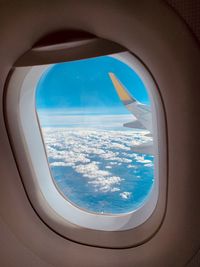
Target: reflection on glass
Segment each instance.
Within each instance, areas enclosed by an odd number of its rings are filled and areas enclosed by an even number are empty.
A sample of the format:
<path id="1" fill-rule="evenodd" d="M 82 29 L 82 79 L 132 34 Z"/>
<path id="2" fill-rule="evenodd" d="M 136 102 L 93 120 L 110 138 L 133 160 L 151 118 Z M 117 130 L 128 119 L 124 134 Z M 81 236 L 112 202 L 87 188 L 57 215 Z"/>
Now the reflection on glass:
<path id="1" fill-rule="evenodd" d="M 36 95 L 36 107 L 45 143 L 52 176 L 58 188 L 67 199 L 75 205 L 90 212 L 100 213 L 117 214 L 130 212 L 141 206 L 150 194 L 154 181 L 154 167 L 151 106 L 145 86 L 139 77 L 129 66 L 109 55 L 96 58 L 52 65 L 42 76 L 37 86 Z"/>

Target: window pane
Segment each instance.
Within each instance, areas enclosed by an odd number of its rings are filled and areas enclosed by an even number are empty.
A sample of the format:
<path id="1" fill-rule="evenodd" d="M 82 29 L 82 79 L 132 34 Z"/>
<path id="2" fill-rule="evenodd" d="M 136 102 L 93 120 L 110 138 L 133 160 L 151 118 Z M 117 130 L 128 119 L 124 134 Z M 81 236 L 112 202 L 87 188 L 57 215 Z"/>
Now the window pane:
<path id="1" fill-rule="evenodd" d="M 152 120 L 151 105 L 146 88 L 138 75 L 125 63 L 111 56 L 103 56 L 101 57 L 52 65 L 42 76 L 37 86 L 36 95 L 36 108 L 43 136 L 52 177 L 58 189 L 68 201 L 82 209 L 101 214 L 118 214 L 130 212 L 140 207 L 150 195 L 154 181 L 154 150 L 152 132 Z"/>

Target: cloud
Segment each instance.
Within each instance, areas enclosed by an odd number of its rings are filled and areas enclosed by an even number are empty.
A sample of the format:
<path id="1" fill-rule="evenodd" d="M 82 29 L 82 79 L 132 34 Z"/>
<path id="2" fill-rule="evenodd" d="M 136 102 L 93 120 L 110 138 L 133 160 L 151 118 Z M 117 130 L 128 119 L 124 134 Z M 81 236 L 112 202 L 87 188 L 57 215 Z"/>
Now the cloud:
<path id="1" fill-rule="evenodd" d="M 112 176 L 112 175 L 109 171 L 101 170 L 99 168 L 98 163 L 94 162 L 91 163 L 82 165 L 79 165 L 74 168 L 77 173 L 81 173 L 83 176 L 84 177 L 88 178 L 88 184 L 90 184 L 98 191 L 107 192 L 109 191 L 114 192 L 118 190 L 119 189 L 115 187 L 115 189 L 114 190 L 113 186 L 119 185 L 122 179 L 120 177 L 116 176 Z"/>
<path id="2" fill-rule="evenodd" d="M 125 168 L 129 170 L 133 169 L 133 173 L 138 167 L 138 163 L 143 166 L 150 168 L 153 168 L 153 158 L 148 159 L 143 155 L 135 154 L 130 148 L 135 141 L 138 145 L 150 138 L 145 136 L 145 132 L 112 130 L 92 129 L 88 129 L 78 128 L 74 129 L 62 128 L 42 128 L 44 139 L 51 168 L 61 167 L 72 168 L 73 171 L 86 179 L 87 184 L 97 192 L 105 193 L 109 192 L 113 193 L 121 191 L 121 185 L 126 178 L 123 175 L 123 171 L 119 176 L 115 168 Z M 131 197 L 131 192 L 120 192 L 120 197 L 125 200 Z"/>
<path id="3" fill-rule="evenodd" d="M 95 187 L 96 191 L 98 192 L 100 191 L 105 193 L 106 192 L 113 192 L 120 191 L 120 188 L 116 187 L 116 185 L 120 185 L 120 183 L 122 180 L 120 177 L 116 176 L 109 176 L 105 177 L 101 176 L 96 176 L 93 180 L 88 182 L 90 184 Z"/>
<path id="4" fill-rule="evenodd" d="M 44 127 L 52 126 L 57 127 L 76 127 L 81 128 L 79 127 L 90 128 L 100 127 L 102 128 L 123 127 L 123 124 L 130 121 L 134 121 L 135 117 L 131 114 L 109 115 L 98 115 L 100 114 L 92 115 L 88 115 L 83 113 L 79 115 L 70 115 L 70 113 L 65 111 L 66 112 L 59 112 L 41 111 L 40 110 L 39 115 L 40 124 Z"/>
<path id="5" fill-rule="evenodd" d="M 57 161 L 59 162 L 56 161 L 49 164 L 51 165 L 49 166 L 53 167 L 66 166 L 66 163 L 65 162 L 61 162 Z"/>
<path id="6" fill-rule="evenodd" d="M 121 198 L 125 200 L 129 199 L 131 197 L 132 193 L 130 192 L 125 192 L 127 191 L 120 193 Z"/>

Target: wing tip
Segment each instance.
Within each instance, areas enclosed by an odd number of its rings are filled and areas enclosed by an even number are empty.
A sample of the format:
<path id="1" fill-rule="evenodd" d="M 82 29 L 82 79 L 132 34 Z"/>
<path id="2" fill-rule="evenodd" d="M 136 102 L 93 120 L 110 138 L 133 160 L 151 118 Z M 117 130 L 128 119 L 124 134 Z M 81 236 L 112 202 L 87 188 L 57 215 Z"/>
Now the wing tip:
<path id="1" fill-rule="evenodd" d="M 111 81 L 113 81 L 113 79 L 117 79 L 116 75 L 112 72 L 108 72 L 109 78 L 110 76 Z"/>
<path id="2" fill-rule="evenodd" d="M 119 97 L 125 105 L 135 102 L 137 102 L 137 101 L 129 92 L 118 78 L 113 72 L 108 72 L 108 74 L 112 82 L 117 93 Z"/>

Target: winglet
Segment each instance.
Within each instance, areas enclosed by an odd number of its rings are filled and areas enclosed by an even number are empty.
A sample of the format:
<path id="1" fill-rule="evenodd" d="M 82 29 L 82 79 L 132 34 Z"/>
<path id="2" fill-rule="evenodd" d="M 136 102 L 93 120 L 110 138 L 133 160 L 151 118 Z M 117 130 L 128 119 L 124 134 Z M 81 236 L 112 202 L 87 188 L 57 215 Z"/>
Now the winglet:
<path id="1" fill-rule="evenodd" d="M 122 84 L 117 78 L 114 73 L 108 72 L 110 73 L 108 73 L 111 80 L 121 101 L 126 105 L 132 103 L 137 101 L 130 95 L 126 89 Z"/>

